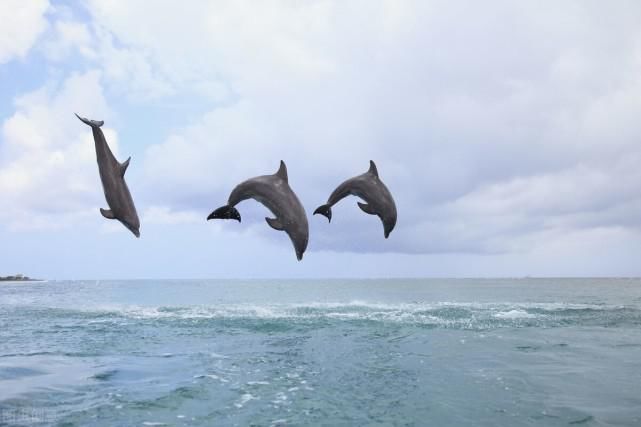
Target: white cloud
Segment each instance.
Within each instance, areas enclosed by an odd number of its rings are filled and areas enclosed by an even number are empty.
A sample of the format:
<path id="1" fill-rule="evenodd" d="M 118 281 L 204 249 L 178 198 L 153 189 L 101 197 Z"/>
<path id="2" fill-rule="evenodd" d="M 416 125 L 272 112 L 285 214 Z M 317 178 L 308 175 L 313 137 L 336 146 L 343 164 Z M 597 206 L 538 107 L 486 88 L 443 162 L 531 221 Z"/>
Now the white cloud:
<path id="1" fill-rule="evenodd" d="M 161 144 L 147 146 L 144 164 L 144 198 L 152 204 L 145 216 L 158 223 L 195 221 L 224 202 L 233 186 L 245 178 L 274 171 L 281 158 L 288 163 L 291 184 L 310 214 L 343 179 L 366 171 L 369 158 L 377 161 L 382 178 L 394 193 L 399 209 L 399 224 L 387 242 L 378 219 L 361 213 L 351 198 L 337 206 L 331 226 L 318 217 L 309 217 L 313 232 L 309 248 L 356 251 L 391 251 L 411 253 L 460 252 L 496 253 L 535 250 L 543 239 L 571 240 L 582 233 L 636 233 L 641 187 L 636 165 L 641 159 L 641 122 L 641 32 L 636 21 L 641 9 L 635 2 L 604 5 L 581 2 L 472 5 L 439 1 L 315 2 L 203 2 L 179 8 L 171 0 L 154 2 L 153 15 L 144 1 L 91 1 L 92 23 L 80 23 L 66 17 L 55 24 L 49 58 L 64 58 L 75 48 L 92 67 L 100 67 L 104 83 L 113 95 L 158 106 L 178 96 L 209 107 L 201 115 L 184 117 Z M 22 140 L 21 149 L 41 150 L 49 137 L 41 135 L 21 108 L 5 125 L 6 140 Z M 14 185 L 34 185 L 9 167 Z M 259 219 L 263 217 L 248 204 L 241 208 Z M 265 224 L 255 232 L 275 237 Z"/>
<path id="2" fill-rule="evenodd" d="M 149 15 L 149 5 L 143 2 L 113 2 L 91 1 L 90 9 L 98 27 L 106 30 L 123 46 L 120 50 L 134 52 L 140 62 L 137 66 L 142 69 L 147 66 L 161 79 L 176 91 L 193 96 L 213 94 L 215 100 L 230 95 L 228 87 L 245 95 L 252 91 L 263 91 L 269 87 L 280 86 L 279 81 L 304 79 L 310 76 L 324 76 L 332 72 L 334 65 L 324 54 L 324 42 L 322 38 L 327 31 L 334 11 L 331 3 L 321 2 L 298 5 L 294 3 L 216 2 L 200 2 L 184 8 L 177 8 L 174 1 L 159 1 L 154 3 L 153 19 L 139 19 Z"/>
<path id="3" fill-rule="evenodd" d="M 186 224 L 203 223 L 204 221 L 202 215 L 198 215 L 196 212 L 184 211 L 176 212 L 167 207 L 161 206 L 149 206 L 142 215 L 143 221 L 146 224 L 167 224 L 171 225 L 180 224 Z"/>
<path id="4" fill-rule="evenodd" d="M 72 75 L 58 88 L 51 84 L 15 99 L 16 112 L 3 122 L 0 150 L 0 197 L 3 201 L 3 208 L 0 214 L 11 227 L 20 229 L 62 227 L 67 226 L 90 211 L 94 216 L 101 201 L 102 193 L 98 176 L 91 130 L 74 116 L 74 112 L 96 118 L 107 118 L 110 113 L 105 101 L 100 83 L 100 74 L 97 70 L 82 74 Z M 104 131 L 115 155 L 118 147 L 116 132 L 105 126 Z"/>
<path id="5" fill-rule="evenodd" d="M 0 64 L 6 63 L 16 57 L 24 57 L 39 37 L 47 29 L 47 21 L 45 18 L 45 14 L 49 8 L 49 4 L 48 0 L 32 0 L 28 1 L 14 0 L 3 0 L 0 4 L 0 17 L 2 17 L 2 23 L 0 26 Z"/>
<path id="6" fill-rule="evenodd" d="M 45 56 L 51 61 L 62 64 L 69 60 L 72 55 L 77 54 L 93 68 L 101 69 L 103 80 L 111 91 L 119 96 L 125 96 L 130 99 L 142 102 L 153 100 L 177 93 L 167 79 L 154 70 L 147 54 L 142 50 L 117 45 L 112 34 L 99 25 L 91 25 L 74 19 L 73 13 L 66 9 L 62 9 L 54 16 L 55 20 L 53 27 L 42 47 Z M 213 87 L 206 90 L 214 91 Z"/>
<path id="7" fill-rule="evenodd" d="M 155 100 L 161 97 L 174 94 L 175 90 L 165 78 L 153 69 L 153 65 L 143 50 L 125 47 L 116 47 L 112 35 L 97 26 L 96 31 L 95 52 L 87 56 L 96 59 L 96 65 L 101 67 L 106 82 L 110 84 L 112 90 L 119 95 L 124 95 L 132 99 L 146 101 Z"/>
<path id="8" fill-rule="evenodd" d="M 330 227 L 315 237 L 318 247 L 358 250 L 502 252 L 516 248 L 538 229 L 552 229 L 560 235 L 587 223 L 575 216 L 628 204 L 641 195 L 640 187 L 627 183 L 638 182 L 636 171 L 624 162 L 639 155 L 639 126 L 635 119 L 641 113 L 640 32 L 624 6 L 609 11 L 621 19 L 617 32 L 599 21 L 600 9 L 574 1 L 563 5 L 564 10 L 503 5 L 469 11 L 441 3 L 378 3 L 354 8 L 325 1 L 311 4 L 270 3 L 267 10 L 256 10 L 244 3 L 218 3 L 178 14 L 163 3 L 155 10 L 163 18 L 134 25 L 136 13 L 112 3 L 99 3 L 92 8 L 98 21 L 124 42 L 150 53 L 148 58 L 176 83 L 226 80 L 241 101 L 212 111 L 172 134 L 165 143 L 149 148 L 145 166 L 147 181 L 162 190 L 156 196 L 178 208 L 205 210 L 225 200 L 230 189 L 241 179 L 271 171 L 281 157 L 288 162 L 292 184 L 311 212 L 341 180 L 365 170 L 370 157 L 378 161 L 382 176 L 396 196 L 399 207 L 399 225 L 389 242 L 382 246 L 375 218 L 364 217 L 350 200 Z M 602 221 L 614 227 L 621 225 L 621 215 L 602 215 Z M 540 40 L 540 29 L 545 28 L 547 40 Z"/>
<path id="9" fill-rule="evenodd" d="M 69 19 L 63 19 L 55 21 L 51 35 L 44 44 L 44 51 L 46 56 L 53 61 L 62 61 L 67 59 L 74 50 L 78 50 L 85 58 L 96 58 L 96 54 L 94 50 L 94 43 L 93 36 L 86 24 Z"/>

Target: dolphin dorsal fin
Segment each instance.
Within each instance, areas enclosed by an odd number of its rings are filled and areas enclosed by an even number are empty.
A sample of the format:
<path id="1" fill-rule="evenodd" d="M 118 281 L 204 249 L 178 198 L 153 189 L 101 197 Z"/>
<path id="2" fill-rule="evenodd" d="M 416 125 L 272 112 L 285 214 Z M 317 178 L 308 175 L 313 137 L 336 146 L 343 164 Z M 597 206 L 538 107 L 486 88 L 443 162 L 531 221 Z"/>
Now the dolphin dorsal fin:
<path id="1" fill-rule="evenodd" d="M 375 161 L 370 160 L 370 166 L 368 170 L 368 173 L 370 173 L 377 177 L 379 176 L 378 173 L 376 165 L 374 162 Z"/>
<path id="2" fill-rule="evenodd" d="M 127 160 L 120 165 L 121 171 L 121 176 L 124 177 L 126 171 L 129 165 L 131 158 L 130 156 Z"/>
<path id="3" fill-rule="evenodd" d="M 285 181 L 286 182 L 288 182 L 288 178 L 287 169 L 285 164 L 281 159 L 280 164 L 280 166 L 278 170 L 275 175 L 279 177 Z"/>

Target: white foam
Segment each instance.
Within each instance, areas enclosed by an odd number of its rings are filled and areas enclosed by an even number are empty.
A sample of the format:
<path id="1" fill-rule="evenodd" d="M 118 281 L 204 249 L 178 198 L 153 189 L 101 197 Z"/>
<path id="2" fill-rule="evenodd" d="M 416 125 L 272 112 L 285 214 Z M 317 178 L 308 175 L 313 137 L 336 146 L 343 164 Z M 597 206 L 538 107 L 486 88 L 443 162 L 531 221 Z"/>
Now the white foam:
<path id="1" fill-rule="evenodd" d="M 562 316 L 578 314 L 585 310 L 604 311 L 624 309 L 627 307 L 615 305 L 555 302 L 454 302 L 448 301 L 396 303 L 369 302 L 358 300 L 343 302 L 315 302 L 282 304 L 276 303 L 254 304 L 229 304 L 144 307 L 139 306 L 101 307 L 98 311 L 106 310 L 105 315 L 118 315 L 135 319 L 156 319 L 179 320 L 212 319 L 275 320 L 313 321 L 317 320 L 390 322 L 394 323 L 453 328 L 474 329 L 478 327 L 500 326 L 519 319 L 536 318 L 554 320 L 548 313 Z M 215 358 L 227 358 L 227 356 L 210 353 Z M 82 310 L 95 312 L 98 308 Z"/>
<path id="2" fill-rule="evenodd" d="M 192 378 L 198 379 L 203 378 L 208 378 L 216 380 L 218 380 L 224 383 L 228 383 L 230 381 L 226 379 L 215 374 L 202 374 L 200 375 L 196 375 Z"/>
<path id="3" fill-rule="evenodd" d="M 515 319 L 528 318 L 532 318 L 537 317 L 533 314 L 525 312 L 527 311 L 514 309 L 515 310 L 512 310 L 501 312 L 494 314 L 494 317 L 501 319 Z"/>
<path id="4" fill-rule="evenodd" d="M 210 355 L 211 357 L 221 359 L 227 359 L 230 357 L 221 354 L 215 353 L 212 352 Z"/>
<path id="5" fill-rule="evenodd" d="M 241 408 L 249 401 L 257 399 L 258 398 L 252 395 L 253 394 L 246 393 L 242 395 L 238 401 L 233 404 L 238 408 Z"/>

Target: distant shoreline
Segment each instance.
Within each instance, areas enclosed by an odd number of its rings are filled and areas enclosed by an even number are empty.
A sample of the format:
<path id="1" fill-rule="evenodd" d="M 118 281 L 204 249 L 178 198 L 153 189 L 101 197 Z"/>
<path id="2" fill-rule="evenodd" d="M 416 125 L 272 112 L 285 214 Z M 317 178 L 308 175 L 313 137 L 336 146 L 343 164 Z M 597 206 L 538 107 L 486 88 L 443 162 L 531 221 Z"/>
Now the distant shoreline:
<path id="1" fill-rule="evenodd" d="M 35 279 L 27 276 L 17 275 L 15 276 L 10 276 L 0 277 L 0 282 L 39 282 L 44 280 L 39 279 Z"/>

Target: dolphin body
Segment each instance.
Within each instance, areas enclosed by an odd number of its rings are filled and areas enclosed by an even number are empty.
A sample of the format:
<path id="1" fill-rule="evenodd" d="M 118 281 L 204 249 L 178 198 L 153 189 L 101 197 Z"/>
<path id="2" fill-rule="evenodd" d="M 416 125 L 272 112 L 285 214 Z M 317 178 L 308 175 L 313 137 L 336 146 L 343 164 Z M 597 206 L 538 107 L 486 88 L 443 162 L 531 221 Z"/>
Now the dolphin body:
<path id="1" fill-rule="evenodd" d="M 95 144 L 96 153 L 99 172 L 106 200 L 110 210 L 100 209 L 101 214 L 108 219 L 117 219 L 138 238 L 140 235 L 140 223 L 133 200 L 127 185 L 124 179 L 124 175 L 129 165 L 131 156 L 123 163 L 118 162 L 111 151 L 100 128 L 104 123 L 104 121 L 91 120 L 81 117 L 76 114 L 79 120 L 91 127 Z"/>
<path id="2" fill-rule="evenodd" d="M 233 189 L 228 199 L 228 204 L 215 210 L 206 219 L 234 219 L 240 222 L 242 217 L 234 206 L 246 199 L 253 199 L 265 205 L 277 218 L 264 218 L 270 227 L 276 230 L 285 231 L 291 239 L 298 260 L 301 260 L 308 244 L 309 228 L 305 210 L 298 198 L 289 185 L 286 164 L 281 160 L 279 169 L 275 174 L 255 177 L 242 182 Z"/>
<path id="3" fill-rule="evenodd" d="M 376 166 L 374 162 L 370 160 L 370 165 L 369 170 L 365 173 L 349 179 L 340 184 L 330 195 L 326 204 L 320 206 L 314 211 L 314 215 L 319 214 L 326 216 L 331 222 L 332 214 L 331 207 L 347 196 L 352 195 L 359 197 L 367 203 L 357 202 L 359 207 L 366 213 L 379 216 L 384 226 L 384 236 L 387 238 L 396 225 L 397 217 L 396 205 L 390 192 L 384 183 L 380 180 Z"/>

